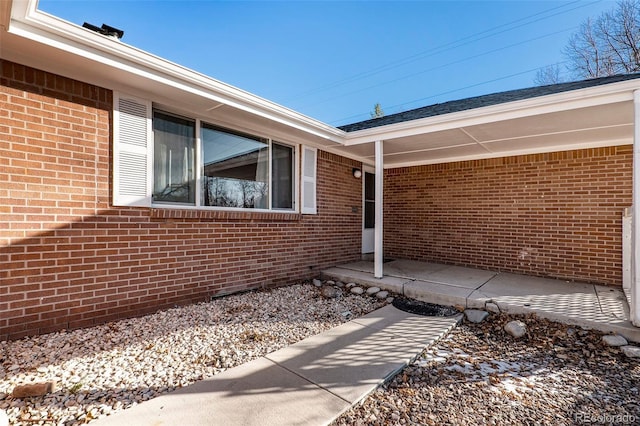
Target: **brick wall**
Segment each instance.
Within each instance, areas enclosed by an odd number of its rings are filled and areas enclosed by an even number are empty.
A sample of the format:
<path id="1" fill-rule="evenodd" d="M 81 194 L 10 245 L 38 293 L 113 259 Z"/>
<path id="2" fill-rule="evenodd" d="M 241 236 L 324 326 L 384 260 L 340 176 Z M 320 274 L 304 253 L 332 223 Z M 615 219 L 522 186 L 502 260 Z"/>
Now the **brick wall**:
<path id="1" fill-rule="evenodd" d="M 362 164 L 320 150 L 318 157 L 318 215 L 166 209 L 120 208 L 110 207 L 111 133 L 112 92 L 2 60 L 0 86 L 0 339 L 91 325 L 119 318 L 139 315 L 170 306 L 204 300 L 213 295 L 285 283 L 314 275 L 323 267 L 359 259 L 361 242 L 361 213 L 351 209 L 361 205 L 361 181 L 352 177 L 352 168 Z M 450 263 L 513 272 L 619 285 L 621 280 L 621 209 L 631 204 L 631 146 L 624 146 L 386 170 L 385 187 L 385 251 L 387 256 Z"/>
<path id="2" fill-rule="evenodd" d="M 225 212 L 134 208 L 115 208 L 110 206 L 111 135 L 112 93 L 107 90 L 2 60 L 0 85 L 0 340 L 62 329 L 88 326 L 123 317 L 139 315 L 175 305 L 206 300 L 212 295 L 287 283 L 317 274 L 324 267 L 360 258 L 361 217 L 351 209 L 361 203 L 361 182 L 351 177 L 352 167 L 361 167 L 360 163 L 320 151 L 318 155 L 318 216 L 277 213 Z"/>
<path id="3" fill-rule="evenodd" d="M 394 169 L 387 171 L 385 183 L 385 256 L 472 266 L 496 270 L 606 284 L 621 285 L 622 265 L 622 210 L 632 203 L 632 146 L 611 147 Z"/>

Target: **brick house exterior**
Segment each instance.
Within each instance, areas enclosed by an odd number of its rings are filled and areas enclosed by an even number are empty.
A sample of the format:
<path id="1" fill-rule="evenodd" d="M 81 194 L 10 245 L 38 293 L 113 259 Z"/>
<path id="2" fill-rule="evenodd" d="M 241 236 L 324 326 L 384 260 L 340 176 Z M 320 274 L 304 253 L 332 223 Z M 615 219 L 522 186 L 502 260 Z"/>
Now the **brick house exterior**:
<path id="1" fill-rule="evenodd" d="M 360 259 L 364 251 L 364 179 L 354 178 L 354 171 L 374 168 L 384 185 L 376 203 L 376 213 L 384 212 L 384 227 L 376 224 L 376 241 L 384 240 L 384 256 L 436 262 L 618 286 L 622 284 L 622 213 L 633 203 L 634 159 L 633 142 L 640 102 L 640 75 L 621 76 L 507 92 L 426 107 L 337 129 L 87 30 L 40 14 L 30 0 L 17 0 L 0 8 L 0 30 L 3 42 L 0 73 L 0 339 L 15 338 L 62 329 L 83 327 L 244 290 L 282 285 L 315 276 L 324 268 Z M 266 143 L 270 154 L 280 142 L 291 155 L 293 169 L 288 176 L 293 204 L 285 211 L 275 208 L 270 197 L 267 208 L 229 207 L 207 204 L 198 196 L 190 205 L 159 203 L 150 195 L 155 168 L 141 170 L 122 161 L 122 143 L 152 141 L 151 135 L 125 134 L 120 101 L 123 93 L 140 100 L 146 111 L 132 119 L 151 129 L 151 109 L 175 114 L 176 120 L 228 129 L 230 136 L 257 135 L 250 143 Z M 382 243 L 375 248 L 376 270 L 382 264 Z M 128 193 L 141 176 L 143 195 Z M 139 164 L 150 165 L 156 160 L 150 149 Z"/>
<path id="2" fill-rule="evenodd" d="M 460 265 L 472 265 L 480 268 L 576 281 L 620 285 L 622 281 L 622 211 L 631 204 L 632 160 L 632 145 L 610 147 L 391 169 L 385 175 L 385 256 Z"/>
<path id="3" fill-rule="evenodd" d="M 0 338 L 14 338 L 66 328 L 84 327 L 123 317 L 139 315 L 175 305 L 207 300 L 214 295 L 289 283 L 317 274 L 322 268 L 359 258 L 361 219 L 351 208 L 360 204 L 360 183 L 351 176 L 352 167 L 362 167 L 360 162 L 324 152 L 318 155 L 318 215 L 244 212 L 198 211 L 113 207 L 110 202 L 111 130 L 112 93 L 108 90 L 3 60 L 0 84 L 0 143 L 2 155 L 0 202 L 1 279 L 0 296 Z"/>

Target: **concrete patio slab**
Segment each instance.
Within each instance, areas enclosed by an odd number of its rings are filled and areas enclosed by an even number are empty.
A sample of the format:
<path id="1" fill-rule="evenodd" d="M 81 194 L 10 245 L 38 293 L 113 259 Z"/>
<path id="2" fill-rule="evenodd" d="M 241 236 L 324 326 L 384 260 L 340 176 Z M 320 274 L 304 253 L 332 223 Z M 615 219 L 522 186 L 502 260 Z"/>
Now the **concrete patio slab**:
<path id="1" fill-rule="evenodd" d="M 340 268 L 363 272 L 371 273 L 375 272 L 374 271 L 373 261 L 363 260 L 361 261 L 351 262 L 347 264 L 341 265 Z"/>
<path id="2" fill-rule="evenodd" d="M 449 267 L 450 266 L 435 263 L 423 262 L 401 259 L 385 263 L 384 265 L 385 275 L 404 278 L 411 280 L 421 279 L 423 280 L 427 280 L 429 275 L 440 271 Z"/>
<path id="3" fill-rule="evenodd" d="M 404 289 L 404 295 L 410 298 L 430 303 L 453 306 L 461 306 L 466 307 L 466 301 L 469 296 L 474 290 L 463 287 L 453 286 L 447 284 L 424 281 L 412 281 L 405 284 Z"/>
<path id="4" fill-rule="evenodd" d="M 459 321 L 460 317 L 425 317 L 402 312 L 389 305 L 378 310 L 376 315 L 362 319 L 362 324 L 355 320 L 347 324 L 335 328 L 321 335 L 308 338 L 298 343 L 268 355 L 268 359 L 310 381 L 351 403 L 356 403 L 373 391 L 382 383 L 399 372 L 428 346 L 451 329 Z"/>
<path id="5" fill-rule="evenodd" d="M 640 328 L 634 327 L 629 320 L 629 309 L 628 302 L 621 289 L 583 283 L 480 270 L 405 260 L 396 260 L 384 264 L 384 273 L 391 275 L 397 274 L 407 281 L 402 285 L 403 291 L 398 293 L 417 300 L 444 305 L 457 305 L 477 309 L 485 309 L 486 303 L 492 302 L 505 312 L 515 314 L 535 313 L 541 317 L 569 324 L 597 329 L 606 332 L 619 333 L 630 341 L 640 342 Z M 381 280 L 374 279 L 372 273 L 359 272 L 367 285 L 377 285 Z M 373 271 L 373 261 L 357 262 L 357 268 Z M 361 276 L 354 277 L 352 272 L 339 266 L 331 270 L 341 270 L 347 275 L 351 274 L 351 281 L 360 282 Z M 394 278 L 385 275 L 384 279 Z M 422 263 L 424 270 L 419 269 Z"/>
<path id="6" fill-rule="evenodd" d="M 272 425 L 322 425 L 352 405 L 324 390 L 299 376 L 264 358 L 260 358 L 171 393 L 153 399 L 111 416 L 99 420 L 91 424 L 102 426 L 156 426 L 187 425 L 194 426 L 217 425 L 245 425 L 249 426 Z"/>
<path id="7" fill-rule="evenodd" d="M 621 334 L 630 341 L 640 342 L 640 328 L 633 327 L 630 323 L 626 299 L 621 291 L 604 286 L 525 276 L 515 274 L 501 273 L 470 295 L 468 305 L 474 300 L 490 300 L 499 307 L 501 311 L 514 314 L 536 313 L 538 316 L 559 322 Z"/>
<path id="8" fill-rule="evenodd" d="M 399 259 L 384 263 L 384 272 L 385 278 L 390 277 L 403 278 L 412 281 L 416 280 L 447 284 L 455 286 L 475 289 L 496 275 L 496 272 L 465 267 L 439 264 L 435 263 Z M 369 261 L 360 261 L 343 265 L 338 268 L 370 274 L 373 274 L 373 262 Z"/>
<path id="9" fill-rule="evenodd" d="M 561 281 L 504 273 L 497 276 L 488 282 L 478 290 L 471 294 L 470 299 L 477 298 L 490 299 L 500 307 L 501 311 L 517 314 L 528 313 L 534 311 L 548 315 L 557 314 L 561 316 L 579 319 L 587 317 L 592 320 L 603 319 L 595 290 L 593 285 L 578 283 L 565 283 Z"/>
<path id="10" fill-rule="evenodd" d="M 487 297 L 510 296 L 521 296 L 544 295 L 560 293 L 560 294 L 587 293 L 595 295 L 593 285 L 589 284 L 562 281 L 560 280 L 535 277 L 509 273 L 499 273 L 485 283 L 478 291 Z"/>
<path id="11" fill-rule="evenodd" d="M 623 291 L 619 289 L 600 285 L 595 285 L 594 287 L 599 301 L 601 310 L 606 314 L 616 319 L 623 320 L 630 317 L 629 307 L 627 301 L 627 299 Z"/>
<path id="12" fill-rule="evenodd" d="M 426 281 L 439 283 L 470 289 L 476 289 L 497 275 L 497 273 L 491 271 L 455 266 L 449 266 L 444 269 L 432 273 L 425 277 Z"/>

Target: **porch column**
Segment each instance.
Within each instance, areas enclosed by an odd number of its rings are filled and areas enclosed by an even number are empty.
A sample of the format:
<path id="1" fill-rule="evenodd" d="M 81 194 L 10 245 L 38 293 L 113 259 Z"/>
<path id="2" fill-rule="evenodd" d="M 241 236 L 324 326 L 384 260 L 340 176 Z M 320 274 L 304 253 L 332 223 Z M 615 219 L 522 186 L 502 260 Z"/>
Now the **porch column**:
<path id="1" fill-rule="evenodd" d="M 383 265 L 384 261 L 383 248 L 383 182 L 384 178 L 383 145 L 383 141 L 377 140 L 375 143 L 375 216 L 374 239 L 374 278 L 383 278 Z"/>
<path id="2" fill-rule="evenodd" d="M 640 89 L 634 92 L 634 129 L 633 152 L 633 166 L 632 209 L 631 216 L 632 225 L 631 248 L 631 277 L 630 300 L 630 313 L 631 321 L 635 326 L 640 327 Z"/>

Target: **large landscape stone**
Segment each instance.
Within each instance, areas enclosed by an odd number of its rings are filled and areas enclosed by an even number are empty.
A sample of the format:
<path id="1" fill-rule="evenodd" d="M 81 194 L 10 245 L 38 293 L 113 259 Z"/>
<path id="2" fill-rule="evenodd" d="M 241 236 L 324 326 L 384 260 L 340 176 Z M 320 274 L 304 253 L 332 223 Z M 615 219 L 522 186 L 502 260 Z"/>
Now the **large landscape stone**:
<path id="1" fill-rule="evenodd" d="M 368 295 L 373 295 L 377 293 L 381 290 L 379 287 L 369 287 L 366 292 L 367 292 Z"/>
<path id="2" fill-rule="evenodd" d="M 326 286 L 322 288 L 321 293 L 323 297 L 328 298 L 336 298 L 340 296 L 341 296 L 342 292 L 339 288 L 332 286 Z"/>
<path id="3" fill-rule="evenodd" d="M 623 336 L 619 335 L 605 335 L 601 337 L 603 341 L 606 345 L 615 347 L 628 345 L 628 342 Z"/>
<path id="4" fill-rule="evenodd" d="M 482 310 L 468 309 L 464 311 L 465 317 L 466 315 L 467 320 L 473 323 L 480 323 L 486 319 L 488 317 L 489 313 Z"/>
<path id="5" fill-rule="evenodd" d="M 511 321 L 505 325 L 504 329 L 507 333 L 516 338 L 519 338 L 525 335 L 527 330 L 526 328 L 526 324 L 520 321 L 515 320 Z"/>
<path id="6" fill-rule="evenodd" d="M 361 287 L 352 287 L 350 290 L 350 292 L 354 294 L 358 294 L 359 295 L 364 293 L 364 289 Z"/>
<path id="7" fill-rule="evenodd" d="M 389 293 L 388 291 L 381 291 L 375 294 L 375 296 L 379 299 L 386 299 L 388 297 Z"/>
<path id="8" fill-rule="evenodd" d="M 640 358 L 640 347 L 633 346 L 629 345 L 625 346 L 622 346 L 621 349 L 624 354 L 628 357 L 633 358 Z"/>
<path id="9" fill-rule="evenodd" d="M 12 397 L 16 398 L 35 397 L 39 396 L 43 396 L 49 393 L 55 392 L 56 388 L 56 381 L 47 381 L 47 382 L 19 385 L 15 386 L 12 393 Z"/>

